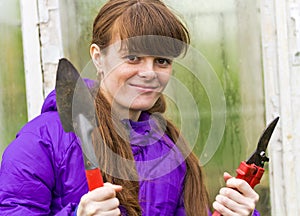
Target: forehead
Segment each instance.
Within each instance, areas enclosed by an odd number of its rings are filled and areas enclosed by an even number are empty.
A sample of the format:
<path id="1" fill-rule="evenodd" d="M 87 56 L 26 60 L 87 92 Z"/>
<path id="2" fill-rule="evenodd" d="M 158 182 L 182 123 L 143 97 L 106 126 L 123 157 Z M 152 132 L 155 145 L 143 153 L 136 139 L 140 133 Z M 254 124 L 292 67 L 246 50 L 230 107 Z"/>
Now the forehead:
<path id="1" fill-rule="evenodd" d="M 139 36 L 128 38 L 120 39 L 122 38 L 119 33 L 115 33 L 112 37 L 110 44 L 104 51 L 104 54 L 109 54 L 107 53 L 114 54 L 127 53 L 140 55 L 155 56 L 160 56 L 164 57 L 173 58 L 180 56 L 187 45 L 183 42 L 176 39 L 164 36 L 154 35 L 147 35 Z"/>

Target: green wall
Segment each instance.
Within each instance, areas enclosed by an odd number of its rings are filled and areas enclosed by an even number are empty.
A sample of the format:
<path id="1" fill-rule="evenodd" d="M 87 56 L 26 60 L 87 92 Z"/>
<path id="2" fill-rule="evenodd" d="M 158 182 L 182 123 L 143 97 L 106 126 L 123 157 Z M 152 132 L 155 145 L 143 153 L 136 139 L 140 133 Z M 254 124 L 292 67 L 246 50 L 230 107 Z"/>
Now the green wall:
<path id="1" fill-rule="evenodd" d="M 0 14 L 0 30 L 1 34 L 0 45 L 1 49 L 0 56 L 0 154 L 2 155 L 4 149 L 14 138 L 16 134 L 27 121 L 26 94 L 25 89 L 24 66 L 23 59 L 22 40 L 21 23 L 19 11 L 19 0 L 11 0 L 9 1 L 1 1 Z"/>

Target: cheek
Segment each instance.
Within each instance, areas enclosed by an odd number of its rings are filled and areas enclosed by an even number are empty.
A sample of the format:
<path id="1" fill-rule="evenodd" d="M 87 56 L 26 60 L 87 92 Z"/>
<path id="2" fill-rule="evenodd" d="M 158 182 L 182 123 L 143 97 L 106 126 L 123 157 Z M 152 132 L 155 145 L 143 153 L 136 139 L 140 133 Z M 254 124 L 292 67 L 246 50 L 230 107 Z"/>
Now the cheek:
<path id="1" fill-rule="evenodd" d="M 119 67 L 112 71 L 107 74 L 105 74 L 105 76 L 102 82 L 102 86 L 112 94 L 114 94 L 118 92 L 118 91 L 122 91 L 122 88 L 124 88 L 126 82 L 131 78 L 132 74 L 126 70 L 126 68 Z"/>
<path id="2" fill-rule="evenodd" d="M 171 77 L 172 73 L 170 72 L 166 72 L 162 73 L 159 73 L 158 75 L 158 79 L 162 87 L 165 87 L 168 83 Z"/>

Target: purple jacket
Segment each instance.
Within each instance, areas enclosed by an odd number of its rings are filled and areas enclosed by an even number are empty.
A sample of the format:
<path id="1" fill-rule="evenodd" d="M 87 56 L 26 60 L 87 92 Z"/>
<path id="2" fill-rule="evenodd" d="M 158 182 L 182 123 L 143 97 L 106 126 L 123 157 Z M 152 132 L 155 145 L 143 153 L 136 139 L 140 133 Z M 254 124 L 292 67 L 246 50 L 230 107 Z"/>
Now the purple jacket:
<path id="1" fill-rule="evenodd" d="M 2 216 L 27 215 L 34 216 L 39 215 L 55 215 L 60 216 L 73 215 L 82 195 L 88 192 L 88 188 L 85 175 L 82 152 L 78 139 L 74 133 L 65 133 L 62 127 L 56 107 L 56 96 L 54 91 L 47 96 L 42 109 L 42 114 L 26 124 L 17 135 L 16 139 L 8 146 L 3 155 L 0 173 L 0 211 Z M 140 120 L 136 123 L 129 120 L 122 120 L 131 127 L 130 136 L 131 145 L 140 179 L 139 201 L 144 215 L 185 215 L 182 196 L 184 179 L 186 168 L 184 160 L 178 150 L 168 137 L 158 129 L 155 120 L 151 119 L 147 113 L 143 113 Z"/>
<path id="2" fill-rule="evenodd" d="M 42 114 L 25 125 L 17 135 L 16 139 L 8 146 L 3 155 L 0 173 L 0 210 L 1 216 L 13 216 L 28 215 L 33 216 L 52 215 L 61 216 L 74 215 L 81 196 L 88 192 L 88 188 L 85 175 L 82 152 L 78 139 L 74 133 L 65 133 L 63 129 L 57 112 L 55 91 L 53 91 L 47 97 L 42 109 Z M 186 168 L 183 158 L 171 140 L 157 126 L 156 120 L 151 118 L 148 113 L 143 113 L 137 123 L 126 119 L 122 121 L 130 128 L 129 132 L 131 145 L 140 181 L 139 201 L 144 215 L 149 216 L 161 215 L 163 216 L 172 215 L 185 216 L 183 201 L 183 185 Z M 254 215 L 259 215 L 256 210 Z"/>

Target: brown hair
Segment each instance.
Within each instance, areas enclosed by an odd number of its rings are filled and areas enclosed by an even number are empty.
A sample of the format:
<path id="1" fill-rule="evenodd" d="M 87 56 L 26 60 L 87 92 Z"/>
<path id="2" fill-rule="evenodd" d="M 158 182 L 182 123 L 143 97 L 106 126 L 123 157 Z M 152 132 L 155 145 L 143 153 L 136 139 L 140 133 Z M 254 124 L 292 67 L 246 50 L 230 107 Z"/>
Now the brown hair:
<path id="1" fill-rule="evenodd" d="M 121 40 L 128 39 L 134 37 L 148 35 L 157 35 L 177 39 L 165 46 L 160 43 L 156 52 L 160 53 L 167 51 L 166 55 L 171 55 L 176 57 L 185 52 L 190 41 L 189 33 L 178 17 L 159 0 L 110 0 L 102 7 L 94 21 L 92 42 L 98 45 L 102 51 L 109 46 L 115 33 L 119 35 Z M 124 158 L 129 160 L 134 161 L 129 142 L 120 133 L 122 126 L 117 124 L 117 129 L 115 118 L 108 102 L 99 90 L 95 99 L 98 122 L 99 124 L 100 136 L 94 135 L 94 139 L 96 154 L 99 158 L 99 162 L 103 172 L 103 179 L 123 186 L 123 190 L 117 194 L 120 201 L 121 205 L 125 207 L 130 216 L 141 215 L 141 210 L 138 201 L 138 182 L 129 179 L 138 179 L 135 167 L 124 164 L 115 165 L 116 161 L 109 157 L 106 152 L 107 148 Z M 187 215 L 208 215 L 208 197 L 203 178 L 203 174 L 197 158 L 190 150 L 189 146 L 180 134 L 177 128 L 170 121 L 166 121 L 162 115 L 157 115 L 167 123 L 166 133 L 174 142 L 186 158 L 187 172 L 185 177 L 184 194 L 184 204 Z M 166 108 L 166 104 L 162 95 L 152 108 L 147 112 L 164 114 Z M 111 176 L 106 171 L 115 167 L 119 168 L 122 179 Z M 138 43 L 139 49 L 145 50 L 145 44 Z M 148 43 L 156 43 L 160 41 L 150 41 Z M 135 47 L 130 44 L 126 44 L 130 48 Z"/>

